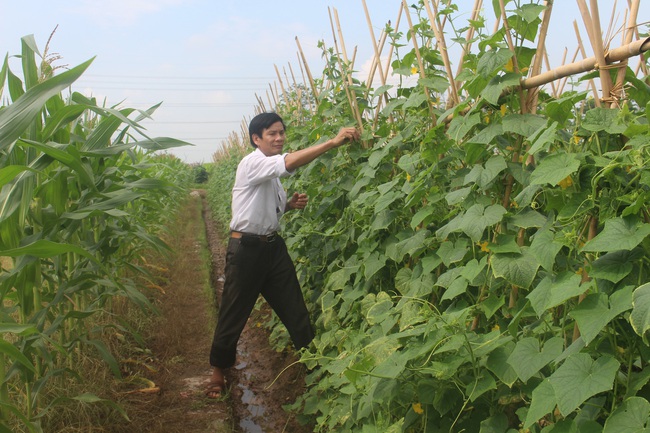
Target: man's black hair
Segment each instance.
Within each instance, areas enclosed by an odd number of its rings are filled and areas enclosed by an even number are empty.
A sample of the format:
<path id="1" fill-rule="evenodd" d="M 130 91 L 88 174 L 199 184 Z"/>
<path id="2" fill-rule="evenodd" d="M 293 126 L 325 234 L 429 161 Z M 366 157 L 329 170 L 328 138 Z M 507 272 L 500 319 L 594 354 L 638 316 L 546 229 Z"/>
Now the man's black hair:
<path id="1" fill-rule="evenodd" d="M 249 126 L 249 137 L 251 145 L 255 148 L 257 147 L 253 140 L 253 135 L 257 135 L 261 138 L 264 130 L 267 129 L 277 122 L 282 122 L 283 128 L 287 129 L 286 128 L 282 119 L 278 114 L 273 112 L 263 113 L 257 115 L 250 121 Z"/>

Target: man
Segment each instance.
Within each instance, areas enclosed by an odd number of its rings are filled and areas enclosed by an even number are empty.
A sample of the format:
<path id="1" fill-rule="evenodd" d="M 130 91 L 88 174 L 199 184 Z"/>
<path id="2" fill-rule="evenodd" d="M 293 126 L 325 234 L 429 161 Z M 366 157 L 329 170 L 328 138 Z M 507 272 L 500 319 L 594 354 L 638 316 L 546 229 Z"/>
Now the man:
<path id="1" fill-rule="evenodd" d="M 283 239 L 277 234 L 280 218 L 285 211 L 305 208 L 308 202 L 307 194 L 295 193 L 288 200 L 279 178 L 291 175 L 296 169 L 307 164 L 326 152 L 347 142 L 359 140 L 359 133 L 354 127 L 342 128 L 333 139 L 290 153 L 283 153 L 285 138 L 285 126 L 280 116 L 275 113 L 263 113 L 254 117 L 249 124 L 250 141 L 255 150 L 242 159 L 238 167 L 232 194 L 232 219 L 230 223 L 231 235 L 226 252 L 225 281 L 217 324 L 210 353 L 212 372 L 206 393 L 207 397 L 216 398 L 220 397 L 225 388 L 224 369 L 232 367 L 235 363 L 237 342 L 260 293 L 265 298 L 287 329 L 295 347 L 299 349 L 307 346 L 313 338 L 314 334 L 294 267 Z"/>

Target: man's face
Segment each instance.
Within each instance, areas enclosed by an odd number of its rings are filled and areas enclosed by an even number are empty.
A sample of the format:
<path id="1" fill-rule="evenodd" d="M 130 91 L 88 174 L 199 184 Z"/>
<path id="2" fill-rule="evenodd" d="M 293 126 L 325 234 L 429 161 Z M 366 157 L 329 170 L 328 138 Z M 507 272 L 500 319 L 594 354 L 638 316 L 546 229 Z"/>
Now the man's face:
<path id="1" fill-rule="evenodd" d="M 263 130 L 261 138 L 255 134 L 252 136 L 254 142 L 260 150 L 265 156 L 272 156 L 281 154 L 286 137 L 284 128 L 282 122 L 278 121 L 270 126 L 269 128 Z"/>

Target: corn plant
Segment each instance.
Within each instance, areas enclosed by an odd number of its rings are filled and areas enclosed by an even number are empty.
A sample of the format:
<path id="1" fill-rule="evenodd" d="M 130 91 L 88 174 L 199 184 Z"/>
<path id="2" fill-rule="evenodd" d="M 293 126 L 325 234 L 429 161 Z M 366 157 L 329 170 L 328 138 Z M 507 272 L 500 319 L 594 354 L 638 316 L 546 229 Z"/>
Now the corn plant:
<path id="1" fill-rule="evenodd" d="M 80 376 L 76 362 L 81 353 L 98 353 L 117 377 L 121 367 L 101 339 L 101 329 L 95 329 L 89 319 L 98 312 L 109 311 L 113 298 L 125 298 L 145 308 L 151 307 L 131 277 L 144 269 L 137 264 L 144 248 L 168 248 L 157 236 L 166 215 L 165 209 L 171 206 L 190 176 L 182 163 L 153 155 L 153 151 L 183 144 L 175 139 L 146 137 L 137 122 L 153 113 L 157 105 L 146 111 L 123 108 L 99 106 L 94 99 L 75 92 L 64 98 L 62 93 L 88 68 L 92 60 L 58 74 L 46 58 L 39 64 L 36 59 L 41 55 L 32 36 L 22 38 L 22 81 L 11 69 L 6 56 L 0 75 L 0 89 L 9 89 L 0 116 L 0 256 L 12 259 L 10 265 L 3 265 L 0 283 L 0 431 L 41 431 L 43 419 L 52 408 L 70 398 L 85 402 L 103 401 L 100 397 L 88 394 L 44 399 L 49 383 L 67 376 Z"/>

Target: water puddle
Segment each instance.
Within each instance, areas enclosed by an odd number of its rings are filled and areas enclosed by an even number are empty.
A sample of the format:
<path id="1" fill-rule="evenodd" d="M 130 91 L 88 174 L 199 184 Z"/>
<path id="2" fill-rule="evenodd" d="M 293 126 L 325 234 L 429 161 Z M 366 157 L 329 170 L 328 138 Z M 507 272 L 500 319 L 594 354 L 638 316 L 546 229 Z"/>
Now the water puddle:
<path id="1" fill-rule="evenodd" d="M 234 367 L 240 371 L 241 377 L 237 386 L 242 393 L 241 400 L 245 413 L 241 413 L 239 425 L 243 433 L 265 433 L 262 428 L 255 420 L 260 418 L 265 414 L 266 410 L 265 406 L 261 403 L 253 390 L 249 388 L 251 377 L 251 373 L 245 370 L 248 364 L 246 361 L 242 361 Z"/>

